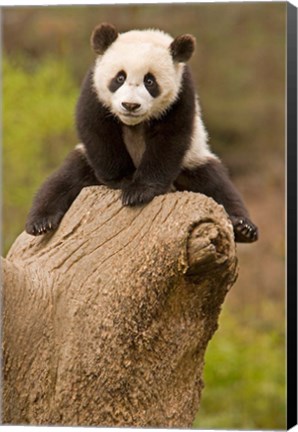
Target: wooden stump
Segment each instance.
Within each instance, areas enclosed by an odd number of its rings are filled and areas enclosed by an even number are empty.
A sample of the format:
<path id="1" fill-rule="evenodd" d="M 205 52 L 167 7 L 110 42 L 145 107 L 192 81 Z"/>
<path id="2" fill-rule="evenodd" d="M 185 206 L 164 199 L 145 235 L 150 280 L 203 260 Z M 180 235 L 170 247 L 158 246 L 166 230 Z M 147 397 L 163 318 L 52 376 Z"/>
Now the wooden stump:
<path id="1" fill-rule="evenodd" d="M 165 427 L 186 428 L 191 426 L 198 409 L 202 387 L 202 374 L 205 349 L 217 326 L 218 315 L 226 294 L 238 275 L 232 227 L 224 210 L 211 199 L 199 194 L 177 192 L 157 197 L 148 205 L 135 208 L 122 207 L 119 192 L 102 187 L 91 187 L 83 190 L 64 218 L 58 230 L 52 234 L 35 238 L 23 232 L 17 239 L 2 264 L 4 288 L 3 305 L 3 342 L 4 350 L 3 373 L 3 422 L 7 424 L 44 424 L 55 425 Z"/>

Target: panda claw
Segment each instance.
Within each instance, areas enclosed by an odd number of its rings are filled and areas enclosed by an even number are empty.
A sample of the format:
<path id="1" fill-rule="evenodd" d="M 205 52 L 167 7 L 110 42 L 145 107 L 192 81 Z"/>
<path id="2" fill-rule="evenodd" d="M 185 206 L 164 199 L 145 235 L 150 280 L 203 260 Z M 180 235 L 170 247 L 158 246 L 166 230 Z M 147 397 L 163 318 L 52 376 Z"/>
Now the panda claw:
<path id="1" fill-rule="evenodd" d="M 39 217 L 32 217 L 33 221 L 32 222 L 30 217 L 26 224 L 25 228 L 27 233 L 36 236 L 38 236 L 46 234 L 56 229 L 60 223 L 61 220 L 64 214 L 65 213 L 59 212 L 59 213 L 52 215 L 48 215 Z"/>
<path id="2" fill-rule="evenodd" d="M 247 218 L 245 218 L 231 217 L 232 223 L 233 223 L 235 239 L 236 242 L 247 243 L 253 242 L 257 240 L 258 238 L 258 228 Z"/>
<path id="3" fill-rule="evenodd" d="M 133 206 L 142 205 L 147 203 L 151 201 L 154 197 L 160 193 L 160 192 L 150 185 L 146 185 L 138 183 L 131 183 L 122 189 L 122 204 L 125 206 Z"/>

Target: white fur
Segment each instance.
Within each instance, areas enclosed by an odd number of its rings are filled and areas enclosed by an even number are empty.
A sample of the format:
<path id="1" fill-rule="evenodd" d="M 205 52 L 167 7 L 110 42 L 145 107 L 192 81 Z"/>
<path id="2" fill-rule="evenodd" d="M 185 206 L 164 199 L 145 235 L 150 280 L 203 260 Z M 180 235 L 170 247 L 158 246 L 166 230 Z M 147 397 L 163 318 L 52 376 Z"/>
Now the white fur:
<path id="1" fill-rule="evenodd" d="M 108 48 L 104 54 L 98 57 L 95 65 L 93 77 L 94 88 L 101 102 L 124 123 L 128 125 L 134 125 L 148 119 L 160 117 L 177 98 L 180 88 L 184 66 L 182 63 L 174 63 L 169 50 L 173 38 L 167 34 L 157 30 L 146 30 L 142 31 L 134 30 L 119 35 L 115 42 Z M 150 95 L 143 83 L 144 77 L 150 71 L 156 78 L 162 94 L 155 98 Z M 111 93 L 108 87 L 111 79 L 122 69 L 127 75 L 125 83 L 115 92 Z M 140 108 L 128 118 L 125 114 L 127 114 L 121 104 L 123 102 L 142 104 Z"/>
<path id="2" fill-rule="evenodd" d="M 123 139 L 128 152 L 133 160 L 135 167 L 138 167 L 141 161 L 143 154 L 145 150 L 144 129 L 142 124 L 133 127 L 123 126 Z"/>
<path id="3" fill-rule="evenodd" d="M 194 168 L 207 162 L 211 158 L 218 160 L 218 157 L 211 152 L 208 143 L 208 135 L 203 123 L 198 98 L 196 101 L 196 115 L 195 113 L 193 132 L 191 140 L 191 145 L 189 149 L 186 153 L 183 160 L 182 164 L 183 168 L 194 169 Z"/>

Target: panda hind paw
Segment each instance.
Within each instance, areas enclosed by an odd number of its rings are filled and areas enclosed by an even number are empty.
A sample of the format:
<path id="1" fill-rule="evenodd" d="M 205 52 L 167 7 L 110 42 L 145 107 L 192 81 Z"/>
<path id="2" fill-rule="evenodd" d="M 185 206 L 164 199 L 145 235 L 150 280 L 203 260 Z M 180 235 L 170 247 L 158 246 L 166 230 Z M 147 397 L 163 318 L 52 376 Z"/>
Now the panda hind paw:
<path id="1" fill-rule="evenodd" d="M 231 219 L 233 224 L 235 239 L 236 242 L 243 243 L 249 243 L 254 242 L 258 240 L 258 229 L 248 218 L 244 217 L 232 217 Z"/>
<path id="2" fill-rule="evenodd" d="M 63 216 L 63 214 L 59 213 L 59 214 L 43 216 L 42 217 L 29 219 L 28 220 L 25 227 L 26 232 L 31 235 L 36 236 L 42 235 L 53 231 L 57 229 Z"/>

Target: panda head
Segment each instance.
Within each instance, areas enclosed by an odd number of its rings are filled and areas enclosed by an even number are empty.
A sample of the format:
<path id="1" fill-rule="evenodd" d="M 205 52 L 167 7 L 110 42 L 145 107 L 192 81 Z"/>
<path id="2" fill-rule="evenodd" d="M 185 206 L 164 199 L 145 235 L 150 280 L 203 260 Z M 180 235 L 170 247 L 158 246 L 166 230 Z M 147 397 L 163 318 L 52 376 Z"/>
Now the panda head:
<path id="1" fill-rule="evenodd" d="M 184 63 L 190 59 L 195 47 L 195 38 L 187 34 L 179 36 L 174 39 L 167 34 L 158 30 L 133 30 L 125 33 L 119 34 L 111 24 L 100 24 L 93 32 L 91 38 L 91 44 L 94 50 L 98 54 L 93 73 L 93 85 L 99 99 L 111 112 L 125 124 L 132 126 L 147 120 L 160 117 L 173 103 L 177 98 L 181 86 Z"/>

